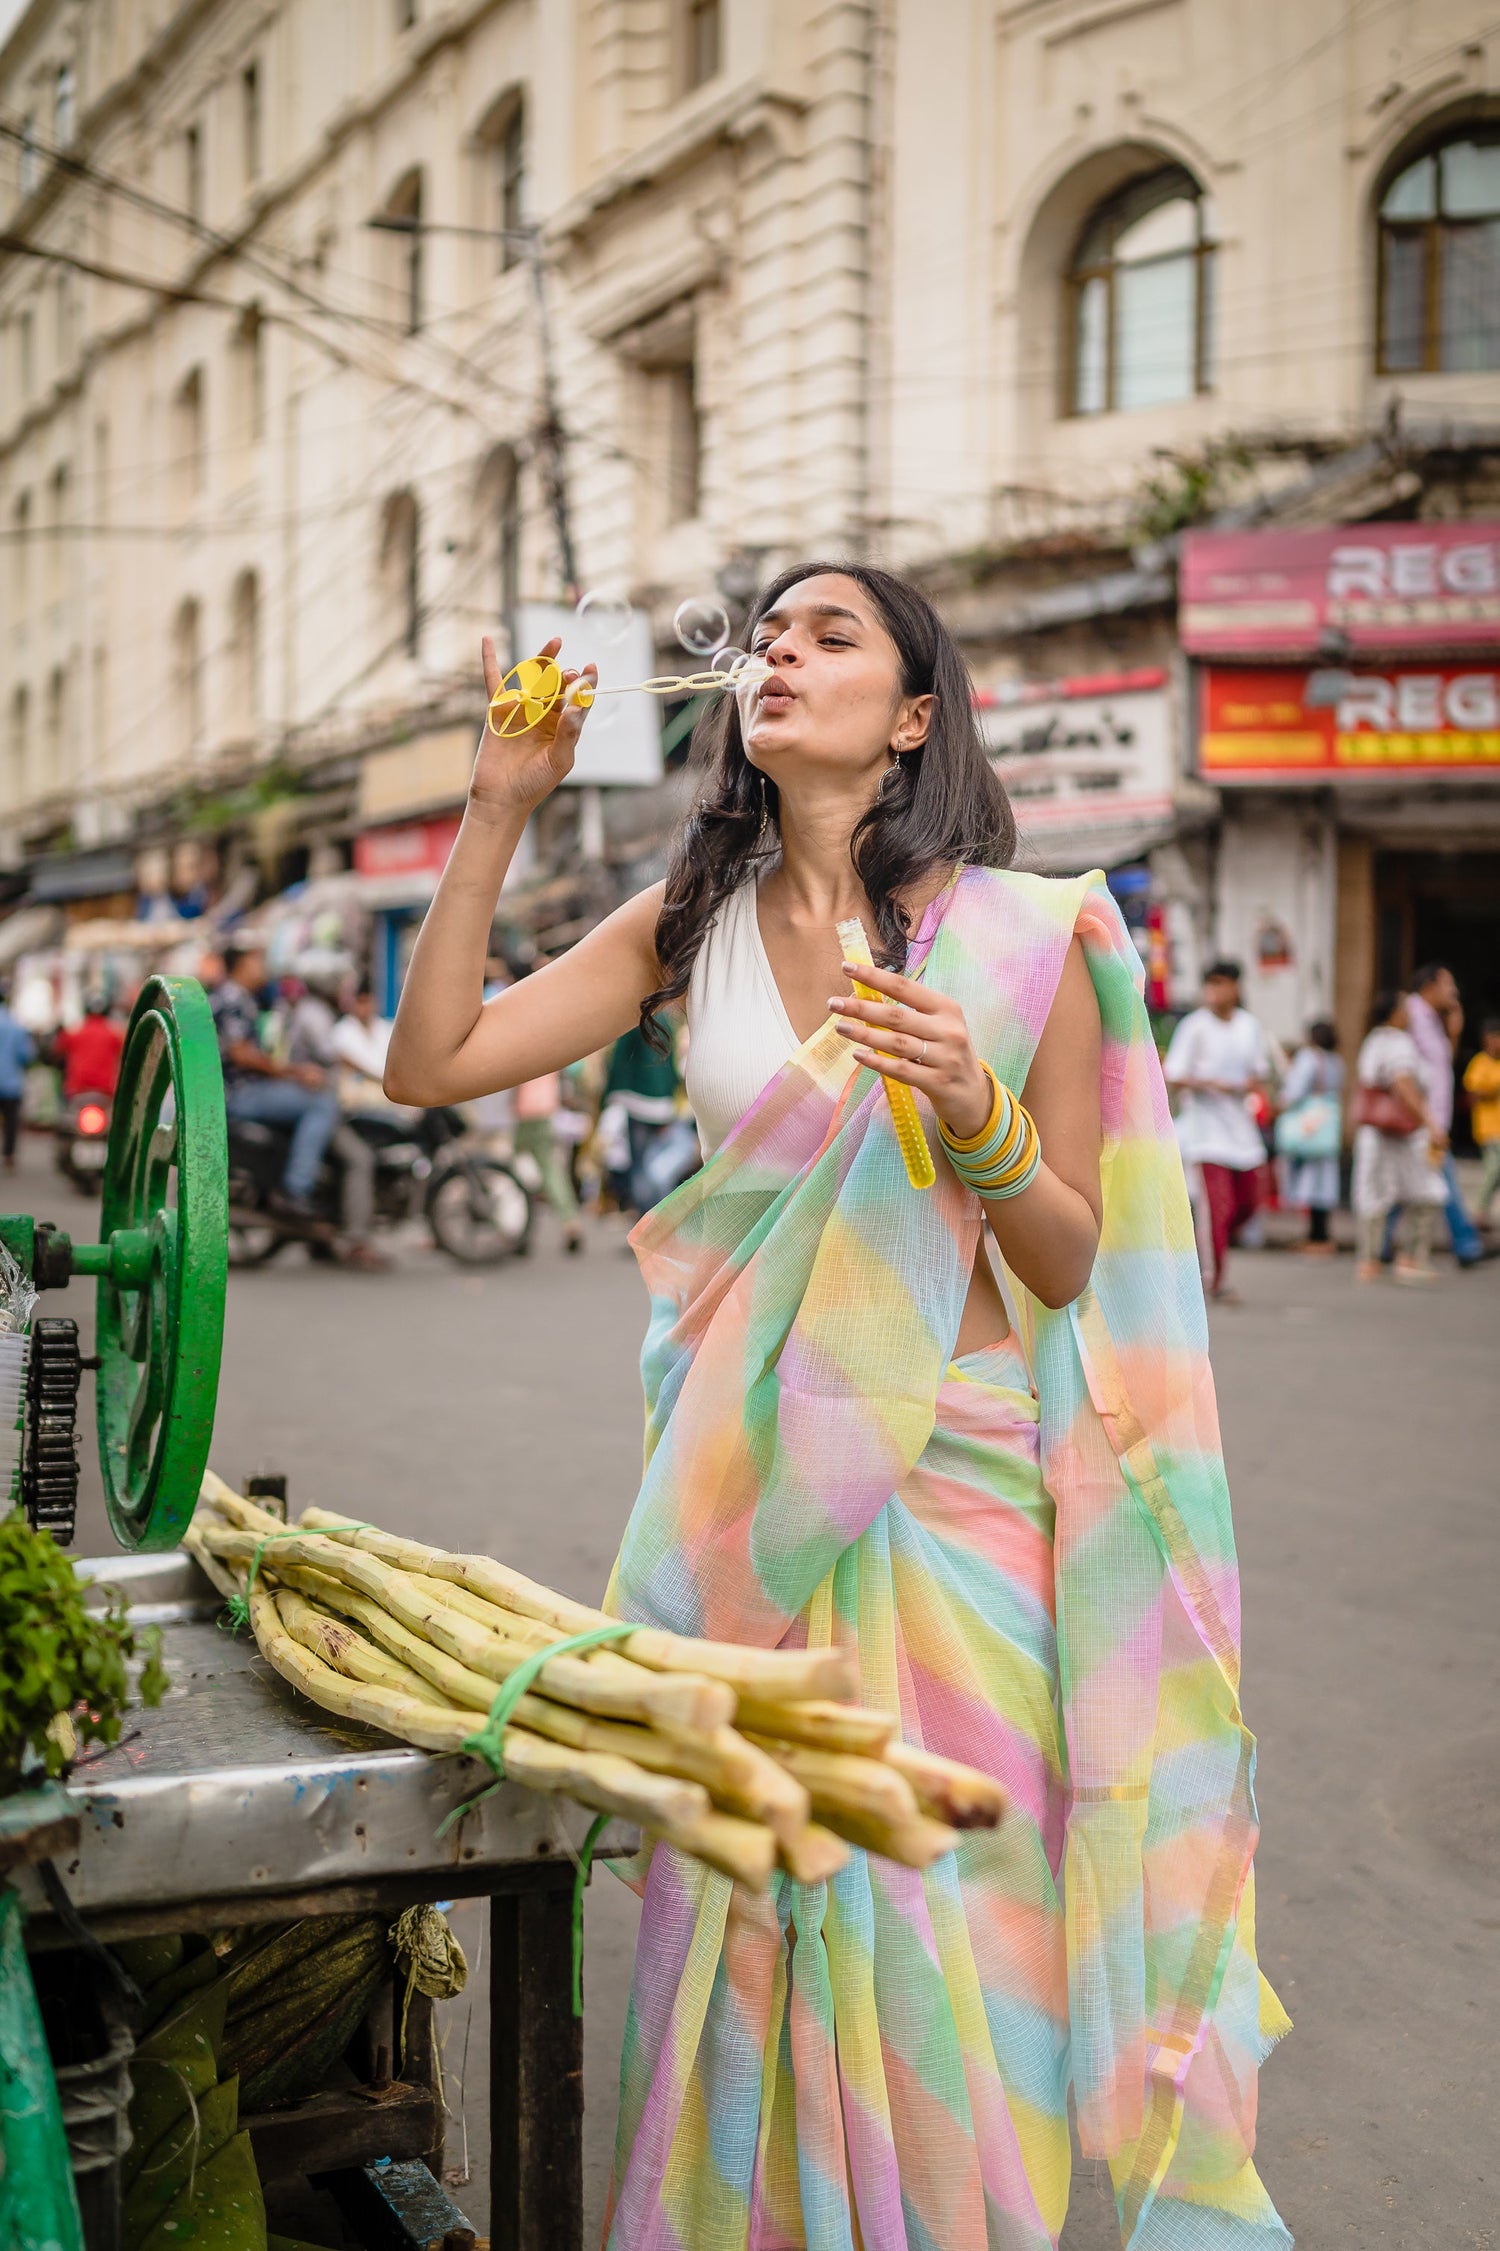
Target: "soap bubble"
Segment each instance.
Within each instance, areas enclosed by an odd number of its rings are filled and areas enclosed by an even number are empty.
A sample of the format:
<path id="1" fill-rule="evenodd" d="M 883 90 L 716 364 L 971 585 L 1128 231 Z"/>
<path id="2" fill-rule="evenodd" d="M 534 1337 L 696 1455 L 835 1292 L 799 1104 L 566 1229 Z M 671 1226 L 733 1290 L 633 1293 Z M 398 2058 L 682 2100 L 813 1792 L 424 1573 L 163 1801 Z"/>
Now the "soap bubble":
<path id="1" fill-rule="evenodd" d="M 728 615 L 722 604 L 712 597 L 700 596 L 683 601 L 674 614 L 674 630 L 681 645 L 692 654 L 709 657 L 728 643 L 730 630 Z"/>
<path id="2" fill-rule="evenodd" d="M 736 678 L 740 670 L 751 661 L 745 652 L 731 645 L 726 645 L 716 651 L 711 660 L 709 669 L 714 672 L 728 675 L 732 679 Z"/>
<path id="3" fill-rule="evenodd" d="M 614 646 L 624 639 L 629 630 L 633 613 L 628 598 L 613 591 L 592 590 L 585 593 L 576 606 L 575 614 L 580 624 L 588 627 L 595 640 L 606 646 Z"/>

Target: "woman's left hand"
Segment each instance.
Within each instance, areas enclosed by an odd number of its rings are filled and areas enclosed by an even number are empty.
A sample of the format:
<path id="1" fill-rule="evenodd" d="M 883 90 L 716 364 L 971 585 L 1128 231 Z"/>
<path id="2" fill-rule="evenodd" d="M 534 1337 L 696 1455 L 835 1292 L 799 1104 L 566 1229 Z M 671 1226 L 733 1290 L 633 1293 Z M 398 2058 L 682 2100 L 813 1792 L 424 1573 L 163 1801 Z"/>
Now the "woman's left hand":
<path id="1" fill-rule="evenodd" d="M 961 1005 L 951 998 L 897 973 L 867 965 L 844 963 L 846 975 L 884 996 L 876 1001 L 833 995 L 828 1005 L 838 1019 L 838 1031 L 853 1043 L 857 1061 L 926 1095 L 943 1124 L 959 1140 L 972 1138 L 985 1127 L 993 1102 L 993 1090 L 976 1054 Z"/>

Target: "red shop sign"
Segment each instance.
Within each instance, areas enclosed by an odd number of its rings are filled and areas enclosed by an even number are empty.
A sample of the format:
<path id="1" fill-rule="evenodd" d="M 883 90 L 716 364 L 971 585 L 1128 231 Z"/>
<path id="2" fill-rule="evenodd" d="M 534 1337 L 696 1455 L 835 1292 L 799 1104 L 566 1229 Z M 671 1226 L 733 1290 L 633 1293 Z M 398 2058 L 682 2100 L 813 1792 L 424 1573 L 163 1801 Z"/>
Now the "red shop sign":
<path id="1" fill-rule="evenodd" d="M 1308 531 L 1186 535 L 1181 558 L 1179 630 L 1183 648 L 1194 655 L 1322 655 L 1327 636 L 1341 633 L 1351 651 L 1426 653 L 1436 649 L 1493 648 L 1500 637 L 1500 523 L 1475 521 L 1443 524 L 1371 523 Z"/>
<path id="2" fill-rule="evenodd" d="M 387 878 L 406 875 L 442 873 L 461 825 L 461 816 L 453 815 L 437 819 L 369 830 L 354 840 L 354 868 L 359 875 Z"/>
<path id="3" fill-rule="evenodd" d="M 1445 772 L 1500 771 L 1500 673 L 1493 669 L 1399 667 L 1317 675 L 1302 669 L 1207 668 L 1201 679 L 1199 767 L 1206 779 L 1230 783 L 1299 778 L 1312 780 L 1418 771 L 1433 776 Z M 1337 700 L 1310 706 L 1304 699 L 1310 677 L 1330 683 Z"/>

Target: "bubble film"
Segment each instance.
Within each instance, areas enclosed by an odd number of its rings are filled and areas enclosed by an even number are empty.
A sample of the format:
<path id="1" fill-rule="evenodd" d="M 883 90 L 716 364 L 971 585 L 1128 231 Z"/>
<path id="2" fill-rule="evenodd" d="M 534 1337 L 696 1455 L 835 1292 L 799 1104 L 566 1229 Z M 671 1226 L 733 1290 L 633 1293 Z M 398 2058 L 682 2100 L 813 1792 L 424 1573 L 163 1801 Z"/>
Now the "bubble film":
<path id="1" fill-rule="evenodd" d="M 691 654 L 710 657 L 728 642 L 730 630 L 728 615 L 723 605 L 713 596 L 697 596 L 684 601 L 675 612 L 673 623 L 678 642 Z"/>

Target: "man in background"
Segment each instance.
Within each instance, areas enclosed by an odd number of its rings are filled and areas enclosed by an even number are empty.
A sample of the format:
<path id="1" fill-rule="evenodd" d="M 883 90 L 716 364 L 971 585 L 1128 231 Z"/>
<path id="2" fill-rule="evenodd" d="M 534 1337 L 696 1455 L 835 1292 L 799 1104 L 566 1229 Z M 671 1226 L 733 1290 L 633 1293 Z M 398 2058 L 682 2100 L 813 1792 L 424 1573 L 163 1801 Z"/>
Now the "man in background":
<path id="1" fill-rule="evenodd" d="M 25 1082 L 25 1071 L 36 1055 L 35 1044 L 31 1034 L 10 1012 L 8 991 L 0 991 L 0 1146 L 5 1171 L 15 1171 L 16 1147 Z"/>
<path id="2" fill-rule="evenodd" d="M 1257 1020 L 1240 1005 L 1240 965 L 1220 959 L 1210 964 L 1203 978 L 1203 1004 L 1184 1018 L 1173 1035 L 1164 1066 L 1168 1085 L 1178 1097 L 1176 1128 L 1185 1165 L 1199 1167 L 1211 1238 L 1210 1296 L 1225 1303 L 1238 1301 L 1227 1283 L 1228 1250 L 1234 1237 L 1254 1215 L 1259 1201 L 1259 1174 L 1266 1160 L 1265 1143 L 1249 1108 L 1250 1097 L 1266 1093 L 1272 1070 L 1269 1042 Z"/>
<path id="3" fill-rule="evenodd" d="M 212 992 L 211 1003 L 224 1071 L 226 1115 L 233 1119 L 291 1128 L 291 1140 L 276 1208 L 303 1221 L 317 1218 L 311 1199 L 323 1157 L 340 1121 L 337 1097 L 321 1067 L 308 1063 L 283 1063 L 270 1054 L 261 1041 L 259 993 L 266 980 L 266 959 L 260 946 L 242 941 L 225 946 L 225 976 Z"/>
<path id="4" fill-rule="evenodd" d="M 1459 990 L 1450 969 L 1440 964 L 1428 964 L 1416 970 L 1407 1003 L 1408 1029 L 1425 1067 L 1430 1118 L 1445 1137 L 1441 1170 L 1447 1194 L 1445 1213 L 1452 1253 L 1460 1267 L 1480 1264 L 1485 1256 L 1483 1240 L 1463 1198 L 1450 1140 L 1455 1100 L 1455 1051 L 1465 1023 Z M 1388 1263 L 1393 1256 L 1399 1209 L 1390 1213 L 1382 1258 Z"/>

